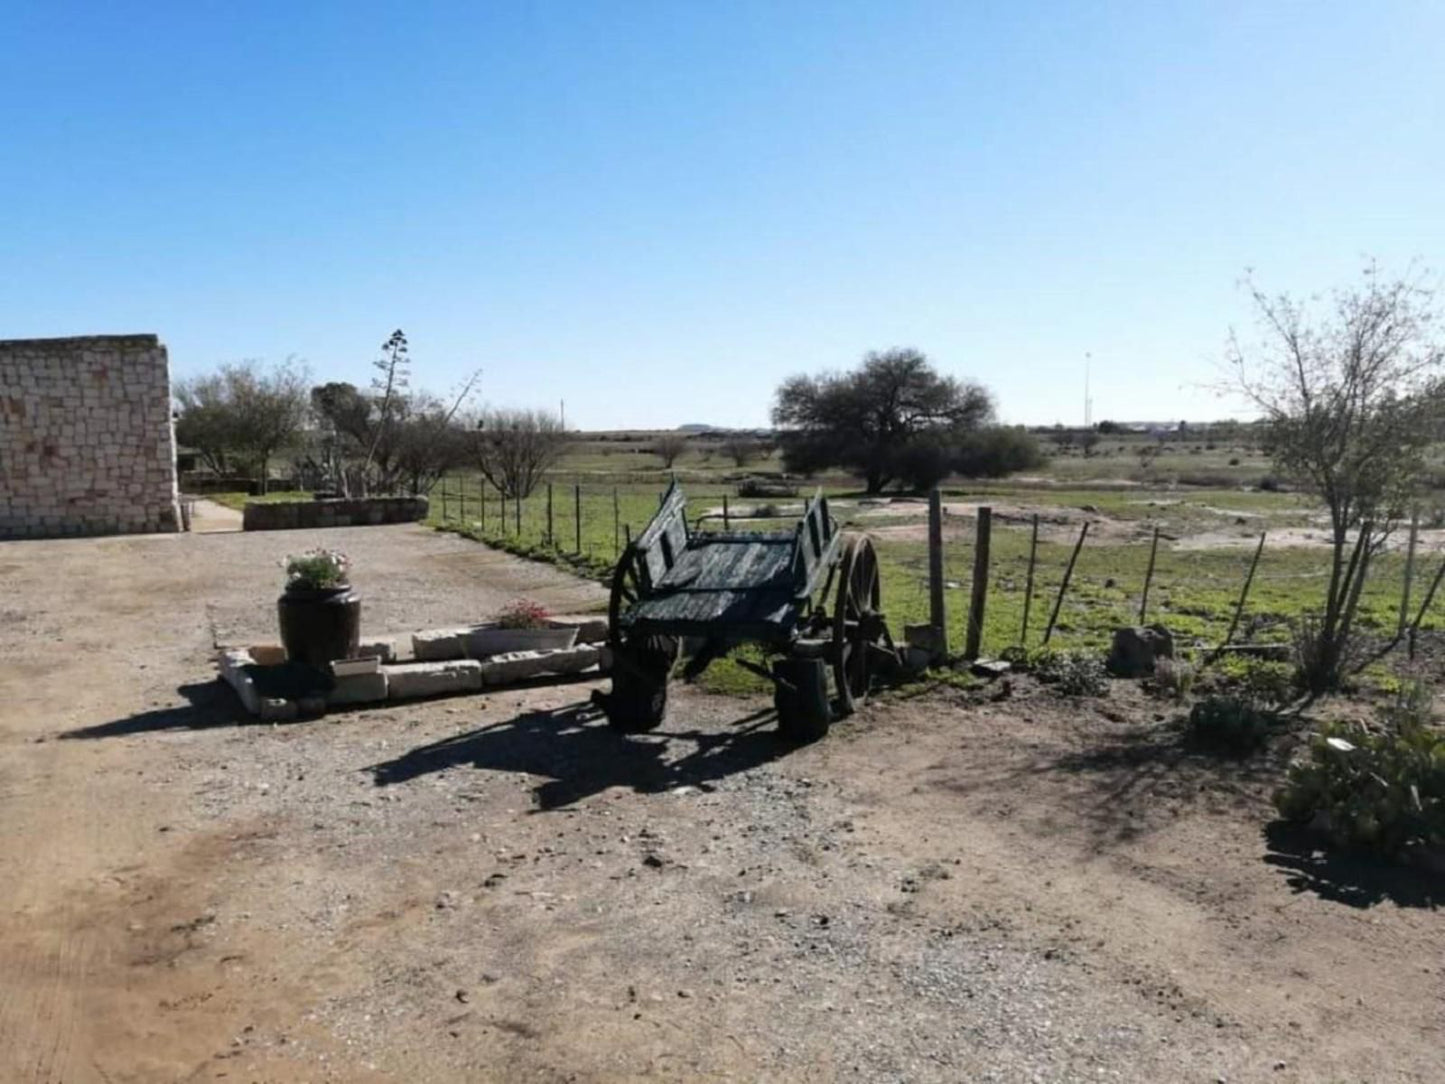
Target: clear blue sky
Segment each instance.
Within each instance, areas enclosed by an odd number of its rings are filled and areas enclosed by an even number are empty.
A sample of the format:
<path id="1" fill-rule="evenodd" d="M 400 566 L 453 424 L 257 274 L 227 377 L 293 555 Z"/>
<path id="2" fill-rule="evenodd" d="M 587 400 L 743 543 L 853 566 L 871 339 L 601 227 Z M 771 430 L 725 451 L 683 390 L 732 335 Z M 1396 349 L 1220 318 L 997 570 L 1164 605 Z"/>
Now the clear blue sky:
<path id="1" fill-rule="evenodd" d="M 773 387 L 790 372 L 851 365 L 868 348 L 915 344 L 946 370 L 986 382 L 1010 422 L 1079 421 L 1084 353 L 1093 353 L 1095 418 L 1200 418 L 1229 410 L 1197 387 L 1213 379 L 1228 326 L 1249 320 L 1237 280 L 1247 265 L 1268 285 L 1308 293 L 1352 278 L 1366 253 L 1397 269 L 1416 256 L 1438 271 L 1445 262 L 1445 3 L 974 4 L 881 2 L 425 3 L 7 2 L 0 28 L 0 338 L 155 330 L 169 345 L 178 376 L 240 358 L 304 357 L 318 378 L 366 381 L 380 342 L 398 325 L 410 335 L 417 384 L 442 392 L 471 367 L 485 367 L 484 398 L 497 405 L 567 405 L 569 422 L 586 428 L 765 423 Z"/>

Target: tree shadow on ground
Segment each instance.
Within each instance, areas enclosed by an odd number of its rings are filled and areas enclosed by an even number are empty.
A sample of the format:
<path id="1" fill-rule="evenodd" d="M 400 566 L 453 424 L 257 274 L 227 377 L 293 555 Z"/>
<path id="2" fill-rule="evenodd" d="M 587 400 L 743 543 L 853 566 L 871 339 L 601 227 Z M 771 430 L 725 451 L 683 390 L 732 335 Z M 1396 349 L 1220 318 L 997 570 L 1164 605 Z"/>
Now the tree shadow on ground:
<path id="1" fill-rule="evenodd" d="M 187 701 L 183 705 L 155 709 L 112 721 L 68 730 L 58 736 L 64 740 L 109 738 L 151 732 L 203 729 L 251 724 L 259 721 L 247 713 L 230 687 L 220 680 L 181 685 L 176 691 Z"/>
<path id="2" fill-rule="evenodd" d="M 1387 901 L 1399 906 L 1435 910 L 1445 904 L 1445 878 L 1426 869 L 1392 863 L 1367 856 L 1329 849 L 1320 835 L 1303 826 L 1276 820 L 1265 827 L 1264 835 L 1269 851 L 1264 861 L 1285 873 L 1287 884 L 1297 893 L 1311 892 L 1323 899 L 1363 909 Z"/>
<path id="3" fill-rule="evenodd" d="M 661 792 L 688 785 L 706 788 L 709 783 L 760 765 L 786 754 L 790 747 L 771 729 L 762 729 L 774 716 L 771 710 L 755 712 L 734 721 L 724 732 L 666 729 L 633 738 L 613 732 L 599 711 L 585 701 L 555 710 L 526 712 L 512 719 L 410 750 L 396 759 L 369 766 L 377 786 L 394 785 L 463 764 L 485 770 L 522 772 L 547 778 L 533 790 L 538 812 L 559 809 L 618 785 L 643 793 Z"/>
<path id="4" fill-rule="evenodd" d="M 1189 743 L 1177 726 L 1164 726 L 1127 734 L 1088 748 L 1066 752 L 1031 767 L 1032 773 L 1062 773 L 1088 779 L 1087 790 L 1064 799 L 1092 828 L 1097 848 L 1138 837 L 1172 821 L 1177 811 L 1204 802 L 1253 807 L 1279 776 L 1286 754 L 1272 750 L 1242 759 L 1204 751 Z"/>

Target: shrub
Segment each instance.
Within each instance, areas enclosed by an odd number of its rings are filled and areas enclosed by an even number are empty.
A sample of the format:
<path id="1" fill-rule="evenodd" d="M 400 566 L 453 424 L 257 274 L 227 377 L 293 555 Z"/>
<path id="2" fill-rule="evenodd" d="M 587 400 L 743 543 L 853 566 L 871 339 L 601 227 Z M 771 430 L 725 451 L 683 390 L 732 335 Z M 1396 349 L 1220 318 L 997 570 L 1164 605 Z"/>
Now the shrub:
<path id="1" fill-rule="evenodd" d="M 893 466 L 894 472 L 910 490 L 921 493 L 930 490 L 949 474 L 951 453 L 946 444 L 940 439 L 921 437 L 912 441 L 900 449 L 894 458 Z"/>
<path id="2" fill-rule="evenodd" d="M 1261 659 L 1245 658 L 1225 672 L 1237 681 L 1241 695 L 1258 706 L 1269 709 L 1278 709 L 1293 700 L 1297 687 L 1296 669 L 1288 663 Z"/>
<path id="3" fill-rule="evenodd" d="M 767 498 L 790 497 L 796 496 L 798 492 L 798 486 L 788 482 L 768 480 L 754 477 L 744 479 L 737 485 L 737 495 L 746 498 Z"/>
<path id="4" fill-rule="evenodd" d="M 1164 657 L 1156 658 L 1154 673 L 1154 685 L 1157 693 L 1172 699 L 1182 699 L 1188 696 L 1192 689 L 1197 675 L 1195 668 L 1186 661 Z"/>
<path id="5" fill-rule="evenodd" d="M 765 504 L 755 507 L 752 511 L 751 518 L 776 518 L 780 516 L 780 511 L 778 507 L 772 504 Z"/>
<path id="6" fill-rule="evenodd" d="M 1208 696 L 1194 705 L 1188 717 L 1187 734 L 1193 744 L 1208 750 L 1234 756 L 1247 756 L 1266 745 L 1276 717 L 1248 697 L 1237 695 Z"/>
<path id="7" fill-rule="evenodd" d="M 1054 685 L 1059 693 L 1066 696 L 1100 696 L 1107 692 L 1108 680 L 1103 661 L 1095 655 L 1083 652 L 1047 652 L 1040 654 L 1034 664 L 1035 673 L 1041 681 Z"/>
<path id="8" fill-rule="evenodd" d="M 539 603 L 527 600 L 518 600 L 501 609 L 494 622 L 497 627 L 505 629 L 537 629 L 549 627 L 550 621 L 549 611 Z"/>
<path id="9" fill-rule="evenodd" d="M 1045 460 L 1036 437 L 1023 429 L 1001 426 L 982 429 L 964 435 L 953 453 L 951 467 L 957 473 L 966 477 L 1002 477 L 1017 471 L 1038 468 Z"/>
<path id="10" fill-rule="evenodd" d="M 1337 845 L 1361 848 L 1396 857 L 1409 846 L 1445 846 L 1445 734 L 1429 724 L 1428 690 L 1417 684 L 1404 690 L 1395 703 L 1381 713 L 1381 730 L 1372 730 L 1360 724 L 1326 724 L 1311 743 L 1308 760 L 1292 765 L 1284 785 L 1273 797 L 1281 816 L 1294 821 L 1318 821 Z"/>

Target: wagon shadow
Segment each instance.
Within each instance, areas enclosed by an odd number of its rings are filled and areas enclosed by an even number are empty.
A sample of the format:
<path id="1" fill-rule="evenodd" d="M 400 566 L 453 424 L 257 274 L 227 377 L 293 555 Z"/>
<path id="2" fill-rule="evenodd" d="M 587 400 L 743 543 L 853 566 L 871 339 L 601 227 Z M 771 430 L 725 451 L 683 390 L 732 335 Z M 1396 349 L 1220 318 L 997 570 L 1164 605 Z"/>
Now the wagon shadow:
<path id="1" fill-rule="evenodd" d="M 76 728 L 62 732 L 58 737 L 63 740 L 101 739 L 142 733 L 187 730 L 199 730 L 252 724 L 258 721 L 246 712 L 231 689 L 219 680 L 180 685 L 176 691 L 185 700 L 185 704 L 142 712 L 116 720 Z"/>
<path id="2" fill-rule="evenodd" d="M 512 719 L 413 749 L 394 759 L 369 766 L 376 786 L 392 786 L 453 767 L 469 765 L 480 770 L 519 772 L 546 777 L 533 791 L 538 812 L 560 809 L 613 787 L 625 787 L 641 793 L 665 792 L 684 785 L 708 789 L 710 783 L 779 758 L 790 750 L 771 729 L 763 729 L 775 715 L 771 710 L 755 712 L 734 721 L 721 731 L 666 729 L 633 739 L 615 733 L 593 706 L 585 701 L 555 710 L 526 712 Z"/>

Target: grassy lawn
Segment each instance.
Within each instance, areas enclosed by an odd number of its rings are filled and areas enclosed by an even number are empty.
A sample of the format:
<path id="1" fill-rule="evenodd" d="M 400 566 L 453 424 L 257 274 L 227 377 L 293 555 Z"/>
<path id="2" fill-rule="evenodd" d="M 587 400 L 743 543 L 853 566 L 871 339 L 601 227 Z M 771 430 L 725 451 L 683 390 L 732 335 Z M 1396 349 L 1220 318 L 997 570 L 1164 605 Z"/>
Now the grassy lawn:
<path id="1" fill-rule="evenodd" d="M 1231 489 L 1107 490 L 991 484 L 947 489 L 945 501 L 984 500 L 1048 510 L 1073 509 L 1138 526 L 1135 541 L 1090 538 L 1081 552 L 1050 645 L 1063 649 L 1105 648 L 1114 626 L 1135 623 L 1149 554 L 1148 532 L 1156 524 L 1164 531 L 1150 594 L 1149 620 L 1164 622 L 1186 646 L 1212 647 L 1225 637 L 1253 553 L 1250 547 L 1207 549 L 1176 547 L 1168 538 L 1201 531 L 1243 534 L 1307 523 L 1315 509 L 1306 498 L 1289 494 Z M 629 530 L 634 536 L 650 520 L 667 479 L 610 482 L 574 471 L 559 475 L 552 489 L 553 543 L 548 538 L 545 488 L 522 503 L 519 533 L 516 506 L 507 502 L 505 521 L 494 490 L 483 503 L 479 478 L 454 476 L 431 494 L 431 522 L 536 559 L 558 562 L 605 581 Z M 1235 639 L 1288 640 L 1288 620 L 1315 609 L 1324 589 L 1328 556 L 1325 549 L 1267 545 Z M 1021 641 L 1030 533 L 1025 524 L 995 520 L 983 646 L 990 654 Z M 883 575 L 883 604 L 897 637 L 905 624 L 926 622 L 928 615 L 926 543 L 883 536 L 875 540 Z M 736 497 L 736 487 L 702 471 L 696 481 L 685 481 L 691 519 L 719 510 L 726 495 L 733 515 L 763 503 L 779 506 L 779 518 L 732 522 L 740 530 L 789 527 L 803 498 L 760 501 Z M 945 559 L 950 644 L 962 648 L 973 559 L 972 522 L 951 531 Z M 1399 607 L 1404 557 L 1389 553 L 1375 564 L 1360 605 L 1359 627 L 1366 630 L 1393 630 Z M 1039 544 L 1030 611 L 1028 645 L 1040 644 L 1072 547 L 1056 537 Z M 759 691 L 762 681 L 725 660 L 709 669 L 703 684 L 717 691 Z M 900 514 L 870 517 L 854 529 L 920 522 Z M 825 486 L 831 497 L 857 497 L 856 483 L 837 478 Z M 1417 572 L 1416 605 L 1434 568 L 1426 562 Z M 859 509 L 835 505 L 835 512 L 846 526 Z M 580 491 L 580 548 L 575 494 Z M 703 528 L 722 526 L 714 517 Z"/>
<path id="2" fill-rule="evenodd" d="M 230 492 L 203 494 L 204 498 L 238 511 L 243 511 L 247 502 L 274 503 L 308 500 L 312 499 L 312 493 L 308 491 L 275 491 L 262 496 L 254 496 L 240 492 Z"/>

